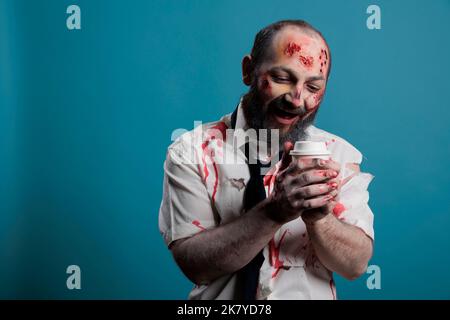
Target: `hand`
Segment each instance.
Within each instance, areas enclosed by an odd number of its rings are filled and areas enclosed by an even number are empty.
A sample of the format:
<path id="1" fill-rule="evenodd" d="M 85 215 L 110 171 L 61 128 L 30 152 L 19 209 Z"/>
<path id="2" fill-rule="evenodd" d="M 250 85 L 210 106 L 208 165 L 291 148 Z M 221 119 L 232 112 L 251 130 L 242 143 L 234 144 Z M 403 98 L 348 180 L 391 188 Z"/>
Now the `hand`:
<path id="1" fill-rule="evenodd" d="M 294 162 L 288 152 L 293 148 L 292 143 L 288 142 L 284 146 L 284 152 L 280 168 L 275 181 L 274 190 L 269 198 L 271 202 L 271 208 L 269 214 L 270 218 L 280 223 L 286 223 L 299 217 L 308 210 L 315 213 L 319 209 L 326 213 L 330 211 L 325 209 L 329 207 L 338 193 L 339 183 L 336 178 L 339 174 L 340 168 L 339 164 L 331 160 L 313 159 L 303 159 Z"/>

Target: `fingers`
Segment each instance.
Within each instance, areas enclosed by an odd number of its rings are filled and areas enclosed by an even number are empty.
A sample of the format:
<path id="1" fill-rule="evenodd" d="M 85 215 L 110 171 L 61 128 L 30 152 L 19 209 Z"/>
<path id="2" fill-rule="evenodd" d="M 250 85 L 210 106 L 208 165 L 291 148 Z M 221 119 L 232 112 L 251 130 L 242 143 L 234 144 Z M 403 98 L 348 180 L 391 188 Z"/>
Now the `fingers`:
<path id="1" fill-rule="evenodd" d="M 337 196 L 337 192 L 338 184 L 335 182 L 327 182 L 329 183 L 315 184 L 311 185 L 302 187 L 297 187 L 292 190 L 289 195 L 294 195 L 299 198 L 306 199 L 326 194 L 336 190 L 336 192 L 332 194 Z"/>
<path id="2" fill-rule="evenodd" d="M 292 160 L 292 156 L 290 155 L 290 151 L 292 150 L 294 146 L 293 146 L 292 142 L 286 141 L 283 146 L 284 150 L 282 160 L 281 158 L 281 163 L 279 171 L 281 172 L 282 171 L 286 169 L 290 164 Z"/>
<path id="3" fill-rule="evenodd" d="M 285 174 L 295 175 L 302 172 L 303 171 L 309 170 L 315 168 L 320 168 L 321 166 L 320 159 L 314 158 L 310 159 L 309 159 L 294 161 L 292 161 L 289 166 L 286 170 Z"/>
<path id="4" fill-rule="evenodd" d="M 290 205 L 297 210 L 303 211 L 326 206 L 333 202 L 335 197 L 337 196 L 338 192 L 337 190 L 332 190 L 331 192 L 307 199 L 303 198 L 301 191 L 292 194 L 288 197 L 288 201 L 292 204 Z"/>
<path id="5" fill-rule="evenodd" d="M 340 170 L 340 164 L 332 160 L 327 160 L 315 158 L 303 158 L 305 159 L 300 159 L 296 161 L 292 161 L 288 168 L 286 170 L 285 174 L 289 174 L 294 175 L 299 173 L 305 171 L 313 169 L 332 170 L 339 172 Z"/>
<path id="6" fill-rule="evenodd" d="M 330 203 L 337 194 L 337 191 L 333 191 L 328 194 L 323 195 L 318 197 L 311 198 L 303 201 L 303 207 L 305 210 L 315 208 L 326 206 Z"/>
<path id="7" fill-rule="evenodd" d="M 322 165 L 327 168 L 331 170 L 340 171 L 341 166 L 340 165 L 339 163 L 330 159 L 328 160 L 321 160 Z"/>
<path id="8" fill-rule="evenodd" d="M 289 176 L 285 178 L 286 182 L 294 184 L 298 186 L 305 186 L 313 184 L 322 183 L 327 180 L 335 178 L 339 175 L 338 171 L 330 170 L 309 170 L 301 173 L 296 176 Z"/>

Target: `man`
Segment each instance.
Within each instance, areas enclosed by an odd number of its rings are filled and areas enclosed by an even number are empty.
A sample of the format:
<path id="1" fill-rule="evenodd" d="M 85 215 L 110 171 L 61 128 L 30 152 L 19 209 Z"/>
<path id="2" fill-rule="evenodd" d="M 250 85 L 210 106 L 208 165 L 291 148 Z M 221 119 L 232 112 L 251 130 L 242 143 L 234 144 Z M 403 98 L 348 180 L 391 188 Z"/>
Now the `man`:
<path id="1" fill-rule="evenodd" d="M 344 140 L 312 125 L 326 88 L 331 65 L 331 57 L 329 48 L 321 33 L 302 20 L 278 21 L 257 33 L 251 54 L 244 57 L 242 62 L 243 82 L 251 88 L 232 115 L 226 115 L 219 121 L 201 126 L 183 135 L 169 147 L 165 164 L 164 192 L 159 217 L 160 230 L 181 270 L 196 285 L 189 297 L 194 299 L 337 299 L 332 274 L 336 272 L 348 279 L 355 279 L 364 273 L 372 253 L 373 229 L 373 215 L 368 205 L 367 187 L 373 176 L 358 170 L 362 159 L 360 152 Z M 298 163 L 292 161 L 289 152 L 297 140 L 325 141 L 332 155 L 330 160 L 309 159 Z M 256 136 L 259 144 L 263 139 L 269 147 L 256 149 L 246 144 L 238 148 L 232 147 L 234 136 L 227 133 L 231 129 L 245 133 L 255 129 L 268 129 L 279 133 L 280 139 L 276 141 L 267 134 L 266 139 Z M 258 175 L 264 163 L 276 159 L 279 148 L 284 150 L 282 159 L 263 176 Z"/>

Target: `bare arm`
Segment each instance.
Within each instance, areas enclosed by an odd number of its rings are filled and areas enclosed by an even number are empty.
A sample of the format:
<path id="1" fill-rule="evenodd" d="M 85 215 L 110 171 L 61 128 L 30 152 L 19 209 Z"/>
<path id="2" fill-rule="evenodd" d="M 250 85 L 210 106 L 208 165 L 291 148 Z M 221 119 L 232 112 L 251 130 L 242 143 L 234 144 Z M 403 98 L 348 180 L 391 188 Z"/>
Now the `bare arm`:
<path id="1" fill-rule="evenodd" d="M 314 248 L 319 259 L 329 270 L 336 272 L 348 279 L 352 280 L 357 278 L 366 271 L 367 264 L 372 255 L 372 240 L 359 228 L 340 221 L 333 214 L 329 213 L 317 220 L 313 219 L 308 220 L 306 211 L 303 217 Z"/>
<path id="2" fill-rule="evenodd" d="M 270 202 L 267 198 L 245 214 L 233 221 L 215 228 L 203 231 L 190 238 L 181 239 L 175 242 L 172 247 L 172 252 L 179 266 L 190 280 L 197 284 L 206 284 L 218 277 L 235 272 L 243 267 L 253 259 L 257 254 L 270 240 L 281 225 L 268 217 Z"/>
<path id="3" fill-rule="evenodd" d="M 322 208 L 305 211 L 302 217 L 305 223 L 313 245 L 317 255 L 322 263 L 329 269 L 351 280 L 358 278 L 366 271 L 368 262 L 372 256 L 373 248 L 373 242 L 360 228 L 347 224 L 339 220 L 332 213 L 332 209 L 337 203 L 333 201 L 326 206 Z M 358 164 L 347 164 L 347 166 L 355 172 L 360 172 L 360 168 Z M 351 177 L 342 180 L 342 185 L 348 182 Z"/>

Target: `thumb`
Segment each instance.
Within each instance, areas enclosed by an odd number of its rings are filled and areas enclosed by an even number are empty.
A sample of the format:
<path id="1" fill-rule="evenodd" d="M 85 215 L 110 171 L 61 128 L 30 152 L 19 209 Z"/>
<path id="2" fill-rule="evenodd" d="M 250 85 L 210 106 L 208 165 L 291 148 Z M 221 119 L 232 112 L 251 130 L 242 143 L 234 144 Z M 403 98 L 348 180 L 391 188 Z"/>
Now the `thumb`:
<path id="1" fill-rule="evenodd" d="M 294 146 L 293 146 L 292 142 L 288 141 L 284 143 L 283 148 L 284 151 L 283 154 L 281 161 L 281 165 L 279 171 L 280 172 L 286 169 L 289 165 L 292 159 L 291 155 L 289 154 L 291 150 L 292 150 Z"/>

